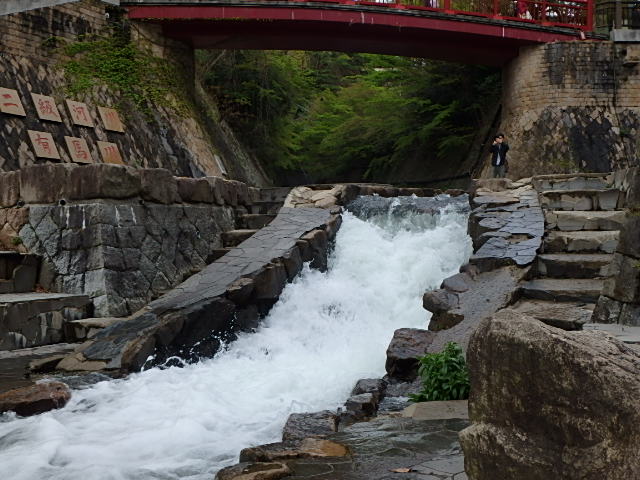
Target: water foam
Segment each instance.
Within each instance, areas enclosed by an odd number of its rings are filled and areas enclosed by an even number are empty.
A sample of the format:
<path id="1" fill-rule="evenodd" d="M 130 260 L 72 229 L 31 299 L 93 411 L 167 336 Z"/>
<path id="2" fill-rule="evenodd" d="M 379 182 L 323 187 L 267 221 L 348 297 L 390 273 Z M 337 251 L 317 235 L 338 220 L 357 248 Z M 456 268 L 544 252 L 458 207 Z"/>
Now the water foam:
<path id="1" fill-rule="evenodd" d="M 122 380 L 103 382 L 76 392 L 67 408 L 25 419 L 0 416 L 0 478 L 18 480 L 118 480 L 175 479 L 210 480 L 218 469 L 235 462 L 239 451 L 246 446 L 278 441 L 286 418 L 292 412 L 336 408 L 345 400 L 356 379 L 384 375 L 385 351 L 394 330 L 401 327 L 427 327 L 428 316 L 421 306 L 421 294 L 428 288 L 437 287 L 443 278 L 455 272 L 470 254 L 470 243 L 466 231 L 466 214 L 452 212 L 434 216 L 425 224 L 424 215 L 376 216 L 364 222 L 347 212 L 326 274 L 307 269 L 288 287 L 257 333 L 245 334 L 213 359 L 180 368 L 151 369 Z"/>

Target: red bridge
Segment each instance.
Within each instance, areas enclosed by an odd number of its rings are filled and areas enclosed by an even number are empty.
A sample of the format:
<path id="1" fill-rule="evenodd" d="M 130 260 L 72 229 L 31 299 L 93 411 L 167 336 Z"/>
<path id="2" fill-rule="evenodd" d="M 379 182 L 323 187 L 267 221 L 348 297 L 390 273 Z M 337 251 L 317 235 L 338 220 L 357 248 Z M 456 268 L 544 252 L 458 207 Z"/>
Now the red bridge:
<path id="1" fill-rule="evenodd" d="M 594 0 L 401 0 L 398 4 L 383 0 L 370 1 L 342 0 L 222 0 L 122 0 L 120 4 L 127 8 L 131 19 L 160 23 L 166 36 L 188 42 L 195 48 L 244 49 L 323 50 L 393 54 L 499 66 L 517 56 L 520 47 L 533 44 L 592 38 Z"/>

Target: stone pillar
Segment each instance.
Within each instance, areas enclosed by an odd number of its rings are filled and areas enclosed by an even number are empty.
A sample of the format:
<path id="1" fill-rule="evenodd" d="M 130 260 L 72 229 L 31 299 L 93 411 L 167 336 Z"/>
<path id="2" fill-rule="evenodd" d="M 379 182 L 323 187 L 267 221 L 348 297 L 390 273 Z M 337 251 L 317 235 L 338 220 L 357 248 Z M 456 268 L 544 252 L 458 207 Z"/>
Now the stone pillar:
<path id="1" fill-rule="evenodd" d="M 510 178 L 518 178 L 544 173 L 601 172 L 637 165 L 640 134 L 640 68 L 637 60 L 640 44 L 617 44 L 607 41 L 576 41 L 572 42 L 560 42 L 522 48 L 518 57 L 509 63 L 503 72 L 503 108 L 500 130 L 505 134 L 510 145 Z"/>

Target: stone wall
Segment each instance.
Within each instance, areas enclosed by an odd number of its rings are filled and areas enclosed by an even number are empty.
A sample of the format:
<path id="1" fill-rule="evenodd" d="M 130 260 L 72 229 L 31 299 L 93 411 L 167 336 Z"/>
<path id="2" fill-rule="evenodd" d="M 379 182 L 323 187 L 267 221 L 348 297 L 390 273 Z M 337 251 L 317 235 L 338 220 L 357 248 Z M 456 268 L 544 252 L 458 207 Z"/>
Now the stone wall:
<path id="1" fill-rule="evenodd" d="M 269 179 L 255 160 L 247 154 L 233 136 L 218 133 L 219 118 L 211 120 L 211 108 L 204 105 L 201 96 L 196 95 L 193 51 L 185 45 L 164 38 L 145 24 L 129 25 L 118 7 L 96 0 L 83 1 L 0 16 L 0 86 L 18 90 L 27 114 L 25 118 L 1 113 L 3 124 L 0 128 L 0 171 L 14 170 L 45 161 L 34 156 L 26 130 L 46 131 L 52 134 L 64 162 L 70 161 L 65 145 L 64 136 L 85 138 L 95 161 L 100 160 L 96 141 L 116 142 L 126 164 L 146 168 L 164 167 L 176 175 L 197 177 L 209 175 L 227 176 L 261 186 L 269 184 Z M 69 82 L 62 67 L 66 60 L 60 47 L 84 39 L 111 35 L 114 26 L 131 33 L 131 38 L 139 48 L 176 66 L 182 88 L 173 95 L 183 107 L 178 113 L 169 101 L 163 105 L 151 105 L 148 113 L 143 111 L 107 85 L 97 82 L 89 93 L 70 98 L 68 91 Z M 66 110 L 65 98 L 87 103 L 92 116 L 97 119 L 97 106 L 117 107 L 124 122 L 124 133 L 106 131 L 98 120 L 94 129 L 72 125 Z M 64 123 L 39 121 L 31 97 L 31 92 L 54 97 Z"/>
<path id="2" fill-rule="evenodd" d="M 602 294 L 599 299 L 592 318 L 593 322 L 616 323 L 628 325 L 640 326 L 640 168 L 625 169 L 615 173 L 615 186 L 626 191 L 626 202 L 628 209 L 627 219 L 621 231 L 617 248 L 611 266 L 613 270 L 608 273 L 612 276 L 605 282 Z"/>
<path id="3" fill-rule="evenodd" d="M 606 41 L 570 41 L 522 48 L 519 56 L 506 67 L 503 74 L 503 109 L 500 130 L 505 134 L 510 145 L 510 178 L 520 178 L 543 173 L 602 172 L 637 165 L 639 156 L 640 122 L 640 44 L 616 44 Z"/>
<path id="4" fill-rule="evenodd" d="M 40 255 L 43 261 L 38 281 L 46 290 L 87 295 L 92 298 L 96 316 L 123 316 L 134 312 L 156 297 L 207 265 L 214 250 L 222 246 L 221 233 L 235 228 L 235 213 L 244 213 L 259 195 L 259 191 L 242 183 L 217 177 L 193 178 L 174 177 L 164 169 L 134 169 L 130 167 L 102 164 L 82 166 L 62 164 L 25 167 L 20 171 L 0 174 L 0 250 L 13 249 Z"/>

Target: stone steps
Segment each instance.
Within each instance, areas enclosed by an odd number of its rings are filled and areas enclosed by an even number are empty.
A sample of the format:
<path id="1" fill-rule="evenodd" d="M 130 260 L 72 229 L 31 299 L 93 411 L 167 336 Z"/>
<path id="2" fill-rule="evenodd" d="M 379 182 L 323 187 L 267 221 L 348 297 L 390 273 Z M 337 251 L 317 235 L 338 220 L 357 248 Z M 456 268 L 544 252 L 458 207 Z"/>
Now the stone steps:
<path id="1" fill-rule="evenodd" d="M 261 214 L 274 215 L 278 213 L 283 204 L 283 201 L 257 201 L 252 204 L 249 208 L 251 214 Z"/>
<path id="2" fill-rule="evenodd" d="M 239 217 L 239 227 L 246 229 L 259 229 L 264 227 L 270 223 L 276 216 L 275 214 L 244 214 Z"/>
<path id="3" fill-rule="evenodd" d="M 40 261 L 38 255 L 20 253 L 13 251 L 0 251 L 0 294 L 21 293 L 34 291 L 37 278 Z"/>
<path id="4" fill-rule="evenodd" d="M 556 254 L 541 254 L 537 256 L 537 262 L 536 266 L 539 276 L 557 278 L 586 278 L 603 277 L 608 276 L 609 265 L 613 258 L 613 254 L 581 254 L 560 253 Z"/>
<path id="5" fill-rule="evenodd" d="M 605 253 L 610 254 L 614 252 L 618 243 L 619 231 L 577 231 L 573 232 L 555 231 L 549 231 L 544 240 L 544 253 L 560 253 L 564 252 L 571 253 Z"/>
<path id="6" fill-rule="evenodd" d="M 543 208 L 549 210 L 578 211 L 605 210 L 615 210 L 622 207 L 624 202 L 624 194 L 618 189 L 585 189 L 583 190 L 549 190 L 540 192 L 540 201 Z"/>
<path id="7" fill-rule="evenodd" d="M 221 236 L 224 247 L 235 247 L 255 234 L 259 230 L 255 229 L 237 229 L 221 233 Z"/>
<path id="8" fill-rule="evenodd" d="M 81 342 L 94 337 L 96 333 L 105 328 L 124 319 L 125 318 L 111 317 L 107 317 L 103 318 L 89 318 L 74 320 L 67 322 L 65 326 L 65 330 L 67 341 L 74 342 Z"/>
<path id="9" fill-rule="evenodd" d="M 217 260 L 225 255 L 230 251 L 233 249 L 231 248 L 221 248 L 217 249 L 214 249 L 207 259 L 207 264 L 211 263 Z"/>
<path id="10" fill-rule="evenodd" d="M 580 302 L 595 303 L 600 295 L 604 281 L 601 279 L 565 279 L 544 278 L 531 280 L 522 284 L 520 288 L 523 297 L 533 299 L 561 302 Z"/>
<path id="11" fill-rule="evenodd" d="M 537 191 L 560 190 L 574 190 L 597 189 L 606 189 L 609 185 L 608 178 L 610 174 L 606 173 L 590 173 L 586 174 L 558 174 L 534 176 L 531 180 Z"/>
<path id="12" fill-rule="evenodd" d="M 550 230 L 572 231 L 589 230 L 620 230 L 625 221 L 626 216 L 626 212 L 617 210 L 609 211 L 567 211 L 556 210 L 545 212 L 546 228 Z"/>
<path id="13" fill-rule="evenodd" d="M 0 350 L 10 350 L 59 343 L 65 340 L 66 335 L 65 324 L 70 321 L 86 317 L 91 301 L 89 296 L 58 293 L 17 293 L 0 295 Z"/>
<path id="14" fill-rule="evenodd" d="M 551 301 L 537 300 L 522 300 L 510 308 L 517 311 L 531 316 L 549 325 L 567 330 L 578 330 L 582 329 L 583 325 L 590 321 L 594 307 L 594 303 L 574 302 L 559 303 Z"/>
<path id="15" fill-rule="evenodd" d="M 260 188 L 260 200 L 270 202 L 277 202 L 284 203 L 284 202 L 292 188 L 290 187 L 270 187 L 266 188 Z"/>

